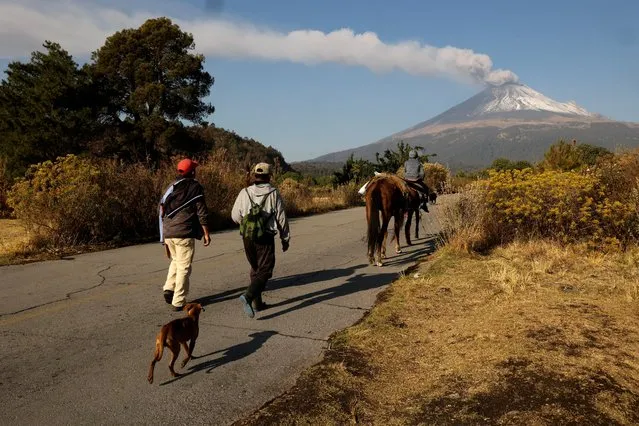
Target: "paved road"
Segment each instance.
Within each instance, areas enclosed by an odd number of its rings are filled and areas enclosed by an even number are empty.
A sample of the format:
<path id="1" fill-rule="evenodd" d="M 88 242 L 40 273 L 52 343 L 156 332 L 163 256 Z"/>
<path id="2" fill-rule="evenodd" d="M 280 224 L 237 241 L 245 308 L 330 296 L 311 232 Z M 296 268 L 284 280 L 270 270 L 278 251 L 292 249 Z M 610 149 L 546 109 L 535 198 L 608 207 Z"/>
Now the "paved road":
<path id="1" fill-rule="evenodd" d="M 156 365 L 154 385 L 147 383 L 146 377 L 156 335 L 161 325 L 184 314 L 171 312 L 160 294 L 168 265 L 160 244 L 150 244 L 76 256 L 63 260 L 0 268 L 0 370 L 0 424 L 228 424 L 248 414 L 292 386 L 302 370 L 320 360 L 330 334 L 357 321 L 374 302 L 376 295 L 404 269 L 433 247 L 433 239 L 422 239 L 398 257 L 389 248 L 388 266 L 379 268 L 367 265 L 364 240 L 365 218 L 363 207 L 291 221 L 292 245 L 285 255 L 277 245 L 277 266 L 264 301 L 276 306 L 248 320 L 237 299 L 247 283 L 248 268 L 237 231 L 214 233 L 210 248 L 197 244 L 190 298 L 199 299 L 206 309 L 200 319 L 200 334 L 195 351 L 197 358 L 180 371 L 186 375 L 172 380 L 168 372 L 169 353 Z M 435 212 L 425 216 L 423 235 L 438 232 Z"/>

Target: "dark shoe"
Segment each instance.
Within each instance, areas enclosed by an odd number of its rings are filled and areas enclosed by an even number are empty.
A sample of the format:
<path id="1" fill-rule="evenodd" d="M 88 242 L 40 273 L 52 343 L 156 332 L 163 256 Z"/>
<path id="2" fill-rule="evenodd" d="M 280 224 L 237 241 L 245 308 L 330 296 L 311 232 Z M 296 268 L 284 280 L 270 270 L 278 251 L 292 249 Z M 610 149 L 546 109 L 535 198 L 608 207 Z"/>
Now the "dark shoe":
<path id="1" fill-rule="evenodd" d="M 176 312 L 182 311 L 184 308 L 184 306 L 176 307 L 178 306 L 172 306 L 172 310 Z"/>
<path id="2" fill-rule="evenodd" d="M 428 213 L 429 211 L 427 204 L 428 203 L 423 202 L 420 207 L 420 208 L 425 211 L 424 212 Z"/>
<path id="3" fill-rule="evenodd" d="M 252 308 L 253 308 L 254 312 L 258 312 L 263 311 L 269 308 L 271 306 L 267 304 L 260 300 L 253 300 L 251 304 Z"/>
<path id="4" fill-rule="evenodd" d="M 246 313 L 249 318 L 254 318 L 255 314 L 250 302 L 248 300 L 245 295 L 241 295 L 239 298 L 243 305 L 244 312 Z"/>
<path id="5" fill-rule="evenodd" d="M 164 299 L 167 304 L 171 304 L 173 298 L 174 292 L 169 290 L 165 290 L 163 293 Z"/>

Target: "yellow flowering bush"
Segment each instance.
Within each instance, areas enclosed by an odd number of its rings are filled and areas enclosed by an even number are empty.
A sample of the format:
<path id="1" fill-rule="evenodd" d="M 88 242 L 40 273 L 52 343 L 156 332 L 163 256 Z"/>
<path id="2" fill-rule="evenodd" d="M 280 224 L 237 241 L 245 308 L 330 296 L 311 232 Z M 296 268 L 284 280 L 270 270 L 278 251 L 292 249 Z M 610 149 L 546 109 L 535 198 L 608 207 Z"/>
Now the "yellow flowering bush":
<path id="1" fill-rule="evenodd" d="M 496 239 L 502 241 L 511 241 L 519 237 L 525 238 L 538 237 L 555 239 L 565 243 L 584 242 L 594 247 L 626 245 L 634 236 L 637 225 L 637 206 L 630 198 L 625 202 L 609 197 L 606 187 L 595 174 L 555 171 L 535 172 L 531 169 L 496 172 L 491 171 L 481 196 L 486 206 L 484 218 L 486 228 L 499 232 Z"/>

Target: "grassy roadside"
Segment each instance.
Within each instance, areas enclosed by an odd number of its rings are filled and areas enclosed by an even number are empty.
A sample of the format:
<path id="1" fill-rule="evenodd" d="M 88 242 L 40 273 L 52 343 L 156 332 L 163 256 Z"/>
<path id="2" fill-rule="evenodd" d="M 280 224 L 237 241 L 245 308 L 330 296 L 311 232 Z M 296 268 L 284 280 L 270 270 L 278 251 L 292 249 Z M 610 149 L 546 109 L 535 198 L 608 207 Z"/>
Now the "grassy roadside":
<path id="1" fill-rule="evenodd" d="M 639 250 L 607 255 L 560 247 L 551 243 L 510 244 L 485 256 L 463 254 L 446 247 L 406 277 L 401 278 L 381 294 L 374 309 L 359 323 L 334 335 L 324 360 L 302 374 L 294 388 L 238 424 L 486 424 L 564 424 L 627 425 L 639 422 Z"/>

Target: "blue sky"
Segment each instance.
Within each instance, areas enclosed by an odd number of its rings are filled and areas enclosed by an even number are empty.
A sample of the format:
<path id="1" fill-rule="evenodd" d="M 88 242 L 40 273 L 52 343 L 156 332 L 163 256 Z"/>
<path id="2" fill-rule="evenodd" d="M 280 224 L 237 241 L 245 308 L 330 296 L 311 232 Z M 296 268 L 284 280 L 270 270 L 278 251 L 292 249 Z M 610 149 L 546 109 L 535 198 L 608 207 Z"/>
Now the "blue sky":
<path id="1" fill-rule="evenodd" d="M 492 61 L 492 69 L 500 68 L 514 72 L 522 82 L 558 101 L 573 100 L 587 109 L 620 120 L 639 122 L 639 2 L 629 1 L 482 1 L 433 2 L 408 0 L 296 0 L 139 0 L 82 0 L 83 7 L 116 9 L 126 14 L 149 13 L 147 17 L 165 15 L 187 22 L 208 19 L 247 23 L 286 34 L 295 30 L 317 30 L 327 33 L 347 27 L 357 33 L 374 32 L 381 41 L 388 44 L 412 41 L 437 47 L 452 46 L 488 55 Z M 288 161 L 309 159 L 326 153 L 371 143 L 429 118 L 477 93 L 482 87 L 446 75 L 412 75 L 401 70 L 377 73 L 366 67 L 330 61 L 311 65 L 283 60 L 263 60 L 246 54 L 232 59 L 217 46 L 207 55 L 206 68 L 215 78 L 211 99 L 217 110 L 210 120 L 215 124 L 279 149 Z M 18 58 L 20 50 L 10 49 L 0 42 L 1 65 Z M 205 32 L 195 32 L 196 46 L 214 43 Z M 34 39 L 48 33 L 40 31 L 36 34 L 13 34 L 9 41 L 29 35 Z M 82 58 L 82 46 L 74 47 L 78 58 Z M 18 1 L 0 0 L 1 7 Z M 28 4 L 39 5 L 38 0 L 24 0 Z M 62 2 L 49 0 L 48 7 Z"/>

